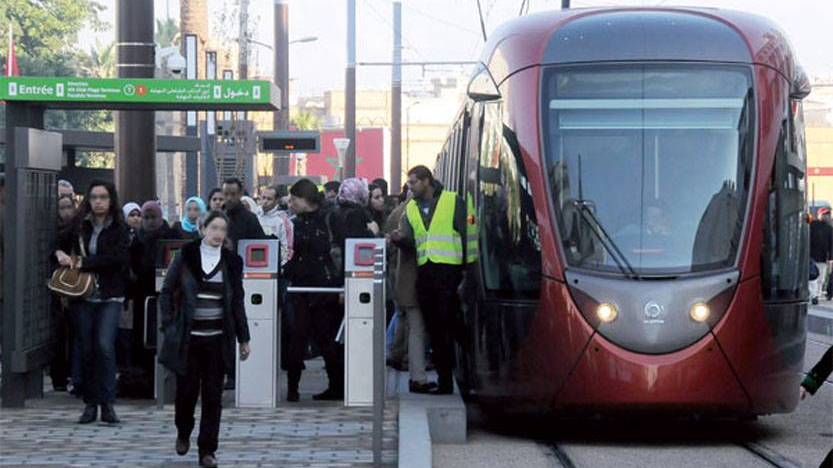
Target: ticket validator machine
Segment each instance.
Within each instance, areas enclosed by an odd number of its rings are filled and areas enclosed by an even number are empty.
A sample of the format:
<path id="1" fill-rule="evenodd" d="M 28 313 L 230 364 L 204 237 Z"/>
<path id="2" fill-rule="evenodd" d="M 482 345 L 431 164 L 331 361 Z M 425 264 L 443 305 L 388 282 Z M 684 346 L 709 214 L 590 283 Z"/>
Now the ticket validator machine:
<path id="1" fill-rule="evenodd" d="M 280 400 L 279 370 L 280 362 L 280 318 L 278 310 L 278 276 L 280 268 L 280 248 L 278 240 L 265 239 L 263 240 L 239 240 L 238 245 L 238 254 L 243 258 L 243 287 L 245 295 L 245 307 L 251 339 L 252 353 L 246 361 L 240 361 L 239 346 L 236 346 L 236 379 L 235 402 L 237 407 L 260 407 L 267 408 L 276 407 Z"/>
<path id="2" fill-rule="evenodd" d="M 385 287 L 385 239 L 347 239 L 345 248 L 345 406 L 370 406 L 374 404 L 374 391 L 379 384 L 384 388 L 384 374 L 374 367 L 374 360 L 384 371 Z"/>

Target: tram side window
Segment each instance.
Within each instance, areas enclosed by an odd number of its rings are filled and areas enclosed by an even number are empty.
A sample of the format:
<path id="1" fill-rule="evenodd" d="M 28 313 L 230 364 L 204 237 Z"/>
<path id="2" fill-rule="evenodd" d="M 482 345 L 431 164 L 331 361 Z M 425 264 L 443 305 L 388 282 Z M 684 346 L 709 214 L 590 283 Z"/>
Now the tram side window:
<path id="1" fill-rule="evenodd" d="M 540 288 L 541 262 L 541 247 L 533 201 L 533 196 L 515 133 L 503 124 L 501 103 L 485 104 L 480 147 L 479 180 L 477 212 L 481 266 L 484 287 L 488 294 L 502 298 L 528 298 L 537 299 Z"/>
<path id="2" fill-rule="evenodd" d="M 765 229 L 762 253 L 762 280 L 763 296 L 765 300 L 807 300 L 808 254 L 808 229 L 804 214 L 805 199 L 804 138 L 800 120 L 800 107 L 788 106 L 787 112 L 791 114 L 783 120 L 776 153 L 765 217 Z M 793 120 L 797 116 L 798 122 Z"/>

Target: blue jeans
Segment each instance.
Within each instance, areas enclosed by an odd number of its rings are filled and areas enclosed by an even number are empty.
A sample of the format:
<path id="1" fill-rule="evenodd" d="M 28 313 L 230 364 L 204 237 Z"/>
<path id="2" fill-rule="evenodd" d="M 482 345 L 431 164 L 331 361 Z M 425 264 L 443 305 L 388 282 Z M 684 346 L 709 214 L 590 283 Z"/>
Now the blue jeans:
<path id="1" fill-rule="evenodd" d="M 116 372 L 115 343 L 121 311 L 123 306 L 121 302 L 97 302 L 83 301 L 78 307 L 78 339 L 81 347 L 82 369 L 82 378 L 85 404 L 111 404 L 115 401 L 116 391 Z"/>

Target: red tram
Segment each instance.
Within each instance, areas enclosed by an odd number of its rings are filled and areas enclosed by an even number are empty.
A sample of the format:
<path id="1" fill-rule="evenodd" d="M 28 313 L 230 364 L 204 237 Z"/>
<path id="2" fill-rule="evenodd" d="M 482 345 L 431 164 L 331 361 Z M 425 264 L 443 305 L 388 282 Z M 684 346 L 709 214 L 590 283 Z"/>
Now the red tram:
<path id="1" fill-rule="evenodd" d="M 753 14 L 702 8 L 655 8 L 647 9 L 579 9 L 531 15 L 509 22 L 493 33 L 468 88 L 468 96 L 437 162 L 436 177 L 466 200 L 478 259 L 467 266 L 458 339 L 457 379 L 465 396 L 504 409 L 549 410 L 561 413 L 657 412 L 745 417 L 793 410 L 797 403 L 806 336 L 808 245 L 805 198 L 806 166 L 801 100 L 809 93 L 809 81 L 797 65 L 786 36 L 771 22 Z"/>

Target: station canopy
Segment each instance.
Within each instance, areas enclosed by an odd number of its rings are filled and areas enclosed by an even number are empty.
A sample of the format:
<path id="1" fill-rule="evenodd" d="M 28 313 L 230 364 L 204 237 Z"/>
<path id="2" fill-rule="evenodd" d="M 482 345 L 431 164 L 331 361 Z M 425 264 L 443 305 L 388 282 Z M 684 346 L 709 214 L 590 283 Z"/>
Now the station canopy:
<path id="1" fill-rule="evenodd" d="M 164 110 L 217 110 L 272 111 L 279 110 L 280 91 L 271 81 L 158 79 L 148 78 L 90 78 L 68 77 L 36 77 L 17 76 L 13 77 L 0 77 L 0 99 L 9 103 L 23 103 L 58 109 Z"/>

